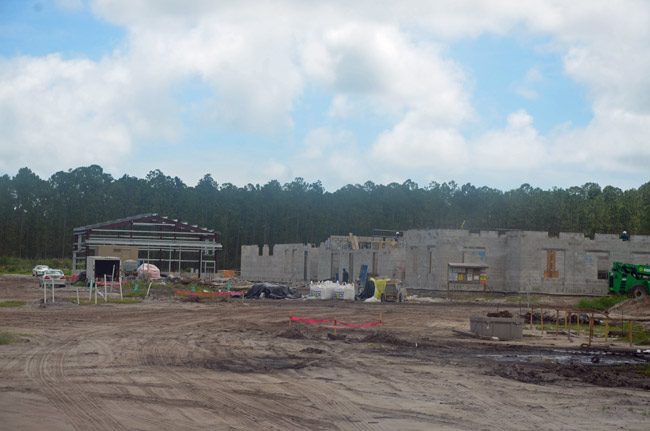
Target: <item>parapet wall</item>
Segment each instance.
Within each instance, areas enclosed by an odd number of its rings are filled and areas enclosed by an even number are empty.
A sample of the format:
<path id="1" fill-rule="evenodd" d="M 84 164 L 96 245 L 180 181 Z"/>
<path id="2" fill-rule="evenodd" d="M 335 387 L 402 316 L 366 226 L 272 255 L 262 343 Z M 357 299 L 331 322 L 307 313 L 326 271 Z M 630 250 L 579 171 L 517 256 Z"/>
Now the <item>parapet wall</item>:
<path id="1" fill-rule="evenodd" d="M 607 292 L 606 273 L 614 261 L 650 264 L 650 236 L 632 236 L 629 241 L 623 241 L 616 235 L 598 234 L 592 239 L 578 233 L 561 233 L 557 235 L 536 231 L 477 231 L 441 230 L 408 230 L 402 238 L 393 240 L 384 247 L 361 249 L 346 246 L 341 236 L 335 241 L 326 241 L 317 247 L 300 244 L 275 245 L 272 254 L 266 245 L 260 252 L 259 246 L 242 246 L 242 277 L 251 280 L 282 281 L 300 281 L 334 279 L 346 268 L 352 281 L 357 278 L 362 265 L 367 265 L 369 272 L 384 276 L 402 279 L 408 288 L 441 292 L 458 291 L 491 291 L 502 292 L 599 295 Z"/>

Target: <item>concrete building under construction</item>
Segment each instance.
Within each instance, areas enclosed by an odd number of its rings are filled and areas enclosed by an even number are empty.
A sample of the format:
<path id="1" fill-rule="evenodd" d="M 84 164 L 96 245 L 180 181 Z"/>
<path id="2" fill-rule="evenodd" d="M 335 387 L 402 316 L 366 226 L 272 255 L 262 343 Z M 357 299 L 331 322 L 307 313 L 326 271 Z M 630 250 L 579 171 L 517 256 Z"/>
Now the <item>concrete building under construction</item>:
<path id="1" fill-rule="evenodd" d="M 333 279 L 345 268 L 353 279 L 357 278 L 362 265 L 367 265 L 369 273 L 401 279 L 409 289 L 438 292 L 483 291 L 521 293 L 576 294 L 607 294 L 607 272 L 614 261 L 644 264 L 650 263 L 650 236 L 632 236 L 627 240 L 621 240 L 618 235 L 596 234 L 593 239 L 578 233 L 561 233 L 553 235 L 546 232 L 505 230 L 495 231 L 437 230 L 410 230 L 398 235 L 382 237 L 333 236 L 318 246 L 299 244 L 279 244 L 272 247 L 242 246 L 241 272 L 244 279 L 282 282 Z"/>
<path id="2" fill-rule="evenodd" d="M 192 272 L 202 276 L 216 273 L 217 267 L 217 254 L 222 248 L 218 232 L 156 214 L 143 214 L 135 216 L 74 228 L 73 233 L 73 256 L 72 260 L 73 270 L 85 269 L 87 256 L 114 256 L 123 260 L 130 259 L 145 263 L 151 263 L 159 267 L 161 271 L 171 273 Z"/>

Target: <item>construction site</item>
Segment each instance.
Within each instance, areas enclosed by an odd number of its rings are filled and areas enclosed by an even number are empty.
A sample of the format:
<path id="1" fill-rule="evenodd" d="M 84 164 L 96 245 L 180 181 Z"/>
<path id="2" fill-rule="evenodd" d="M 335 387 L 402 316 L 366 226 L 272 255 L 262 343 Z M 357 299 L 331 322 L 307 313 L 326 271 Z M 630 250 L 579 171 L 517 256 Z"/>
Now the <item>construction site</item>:
<path id="1" fill-rule="evenodd" d="M 0 415 L 4 429 L 47 430 L 308 429 L 368 430 L 499 429 L 647 430 L 650 405 L 650 265 L 650 237 L 627 237 L 518 231 L 415 230 L 402 232 L 378 231 L 372 236 L 332 236 L 320 245 L 288 244 L 242 246 L 241 271 L 218 269 L 219 233 L 153 213 L 74 228 L 76 274 L 58 286 L 37 275 L 0 275 Z M 131 263 L 158 271 L 129 272 Z"/>
<path id="2" fill-rule="evenodd" d="M 341 279 L 343 270 L 349 273 L 351 281 L 357 279 L 364 265 L 371 274 L 400 279 L 409 290 L 427 295 L 436 295 L 459 292 L 528 293 L 556 295 L 607 295 L 607 273 L 614 261 L 641 264 L 650 263 L 650 237 L 637 235 L 622 240 L 618 234 L 596 234 L 592 239 L 580 233 L 559 233 L 554 235 L 547 232 L 511 230 L 494 231 L 438 230 L 382 231 L 372 236 L 332 236 L 318 246 L 307 244 L 277 244 L 272 247 L 252 245 L 242 247 L 241 271 L 243 279 L 285 282 Z"/>
<path id="3" fill-rule="evenodd" d="M 477 293 L 458 298 L 408 296 L 405 302 L 357 301 L 331 296 L 311 296 L 306 292 L 281 300 L 247 294 L 257 287 L 277 286 L 269 283 L 253 284 L 237 277 L 185 284 L 127 282 L 117 291 L 112 285 L 89 291 L 87 286 L 41 287 L 32 276 L 0 275 L 0 340 L 0 415 L 4 429 L 41 430 L 133 429 L 150 430 L 204 429 L 339 430 L 523 429 L 646 430 L 650 411 L 649 339 L 650 303 L 647 298 L 626 300 L 607 312 L 583 309 L 578 297 L 522 294 L 508 296 Z"/>

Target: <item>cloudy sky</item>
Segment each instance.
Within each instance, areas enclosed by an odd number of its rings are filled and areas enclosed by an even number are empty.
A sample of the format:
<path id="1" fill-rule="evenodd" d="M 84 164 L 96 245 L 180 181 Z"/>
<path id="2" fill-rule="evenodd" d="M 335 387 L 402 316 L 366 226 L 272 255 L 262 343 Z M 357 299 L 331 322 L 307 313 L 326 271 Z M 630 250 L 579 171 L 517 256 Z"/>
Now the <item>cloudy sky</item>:
<path id="1" fill-rule="evenodd" d="M 299 176 L 309 181 L 321 180 L 327 189 L 370 180 L 381 183 L 411 179 L 421 185 L 452 180 L 507 189 L 526 183 L 546 188 L 595 182 L 633 188 L 650 180 L 650 1 L 477 1 L 449 0 L 351 1 L 77 0 L 0 0 L 0 174 L 13 175 L 25 165 L 44 177 L 61 170 L 97 163 L 117 177 L 125 173 L 141 177 L 156 168 L 191 185 L 208 172 L 220 183 L 264 183 L 273 178 L 285 182 Z"/>

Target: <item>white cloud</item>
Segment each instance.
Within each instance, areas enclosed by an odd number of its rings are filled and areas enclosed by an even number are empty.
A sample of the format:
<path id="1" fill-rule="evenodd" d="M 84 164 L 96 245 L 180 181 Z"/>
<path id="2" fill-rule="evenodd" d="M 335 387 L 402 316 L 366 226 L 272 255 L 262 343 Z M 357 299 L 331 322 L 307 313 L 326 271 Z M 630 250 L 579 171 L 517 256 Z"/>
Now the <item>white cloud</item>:
<path id="1" fill-rule="evenodd" d="M 292 171 L 286 164 L 273 160 L 271 160 L 261 167 L 265 178 L 271 178 L 276 179 L 282 181 L 287 181 L 291 179 Z"/>
<path id="2" fill-rule="evenodd" d="M 0 133 L 3 137 L 3 144 L 0 148 L 0 169 L 6 172 L 18 165 L 27 164 L 35 169 L 50 172 L 85 163 L 102 160 L 108 165 L 116 164 L 119 158 L 128 154 L 132 143 L 129 123 L 138 119 L 134 116 L 130 117 L 119 110 L 128 97 L 122 90 L 121 82 L 126 78 L 116 65 L 107 68 L 88 60 L 77 60 L 65 61 L 56 54 L 40 58 L 22 57 L 0 61 Z"/>
<path id="3" fill-rule="evenodd" d="M 300 175 L 312 181 L 323 180 L 326 186 L 339 187 L 352 182 L 359 182 L 361 178 L 370 178 L 373 173 L 374 167 L 365 153 L 360 149 L 353 133 L 347 130 L 334 130 L 325 127 L 321 127 L 309 131 L 304 140 L 305 151 L 297 158 L 297 165 L 305 167 L 305 174 Z"/>
<path id="4" fill-rule="evenodd" d="M 381 134 L 373 148 L 372 154 L 374 158 L 385 163 L 405 167 L 411 167 L 415 168 L 428 167 L 436 168 L 450 173 L 458 169 L 462 170 L 462 166 L 466 162 L 468 153 L 465 140 L 455 128 L 430 126 L 427 117 L 417 112 L 411 112 L 391 130 Z"/>
<path id="5" fill-rule="evenodd" d="M 576 169 L 576 180 L 593 174 L 603 178 L 628 178 L 631 185 L 641 182 L 650 158 L 646 135 L 650 121 L 650 5 L 643 2 L 570 2 L 554 0 L 536 2 L 469 0 L 387 2 L 379 5 L 375 1 L 306 3 L 301 1 L 253 2 L 95 0 L 90 6 L 99 17 L 127 29 L 126 41 L 100 60 L 64 59 L 57 55 L 0 60 L 0 132 L 5 142 L 0 148 L 0 169 L 5 170 L 20 163 L 46 172 L 90 162 L 115 165 L 143 140 L 182 140 L 183 129 L 174 92 L 185 81 L 198 79 L 210 89 L 202 108 L 211 126 L 276 136 L 292 129 L 297 101 L 310 83 L 323 88 L 332 99 L 327 121 L 381 119 L 386 129 L 369 139 L 323 127 L 306 136 L 305 149 L 291 160 L 276 160 L 267 175 L 305 175 L 307 171 L 362 182 L 381 170 L 388 177 L 442 176 L 446 179 L 470 175 L 474 166 L 505 183 L 511 175 L 547 178 L 550 171 Z M 460 67 L 445 56 L 445 48 L 455 41 L 487 34 L 506 35 L 523 31 L 548 38 L 552 49 L 563 59 L 566 73 L 587 89 L 594 116 L 585 128 L 566 125 L 542 136 L 530 115 L 522 110 L 511 114 L 506 125 L 469 138 L 463 131 L 477 116 L 471 104 L 472 89 Z M 540 68 L 534 67 L 512 88 L 528 100 L 539 97 Z M 355 159 L 369 156 L 381 167 L 374 172 L 354 168 Z M 79 7 L 80 0 L 57 0 L 60 7 Z M 301 168 L 287 169 L 297 161 L 304 162 Z"/>
<path id="6" fill-rule="evenodd" d="M 480 137 L 473 143 L 474 151 L 473 158 L 480 164 L 481 168 L 488 171 L 527 172 L 544 166 L 548 162 L 546 152 L 547 144 L 545 139 L 539 135 L 533 124 L 533 119 L 527 112 L 520 110 L 509 115 L 505 129 L 488 132 Z"/>

